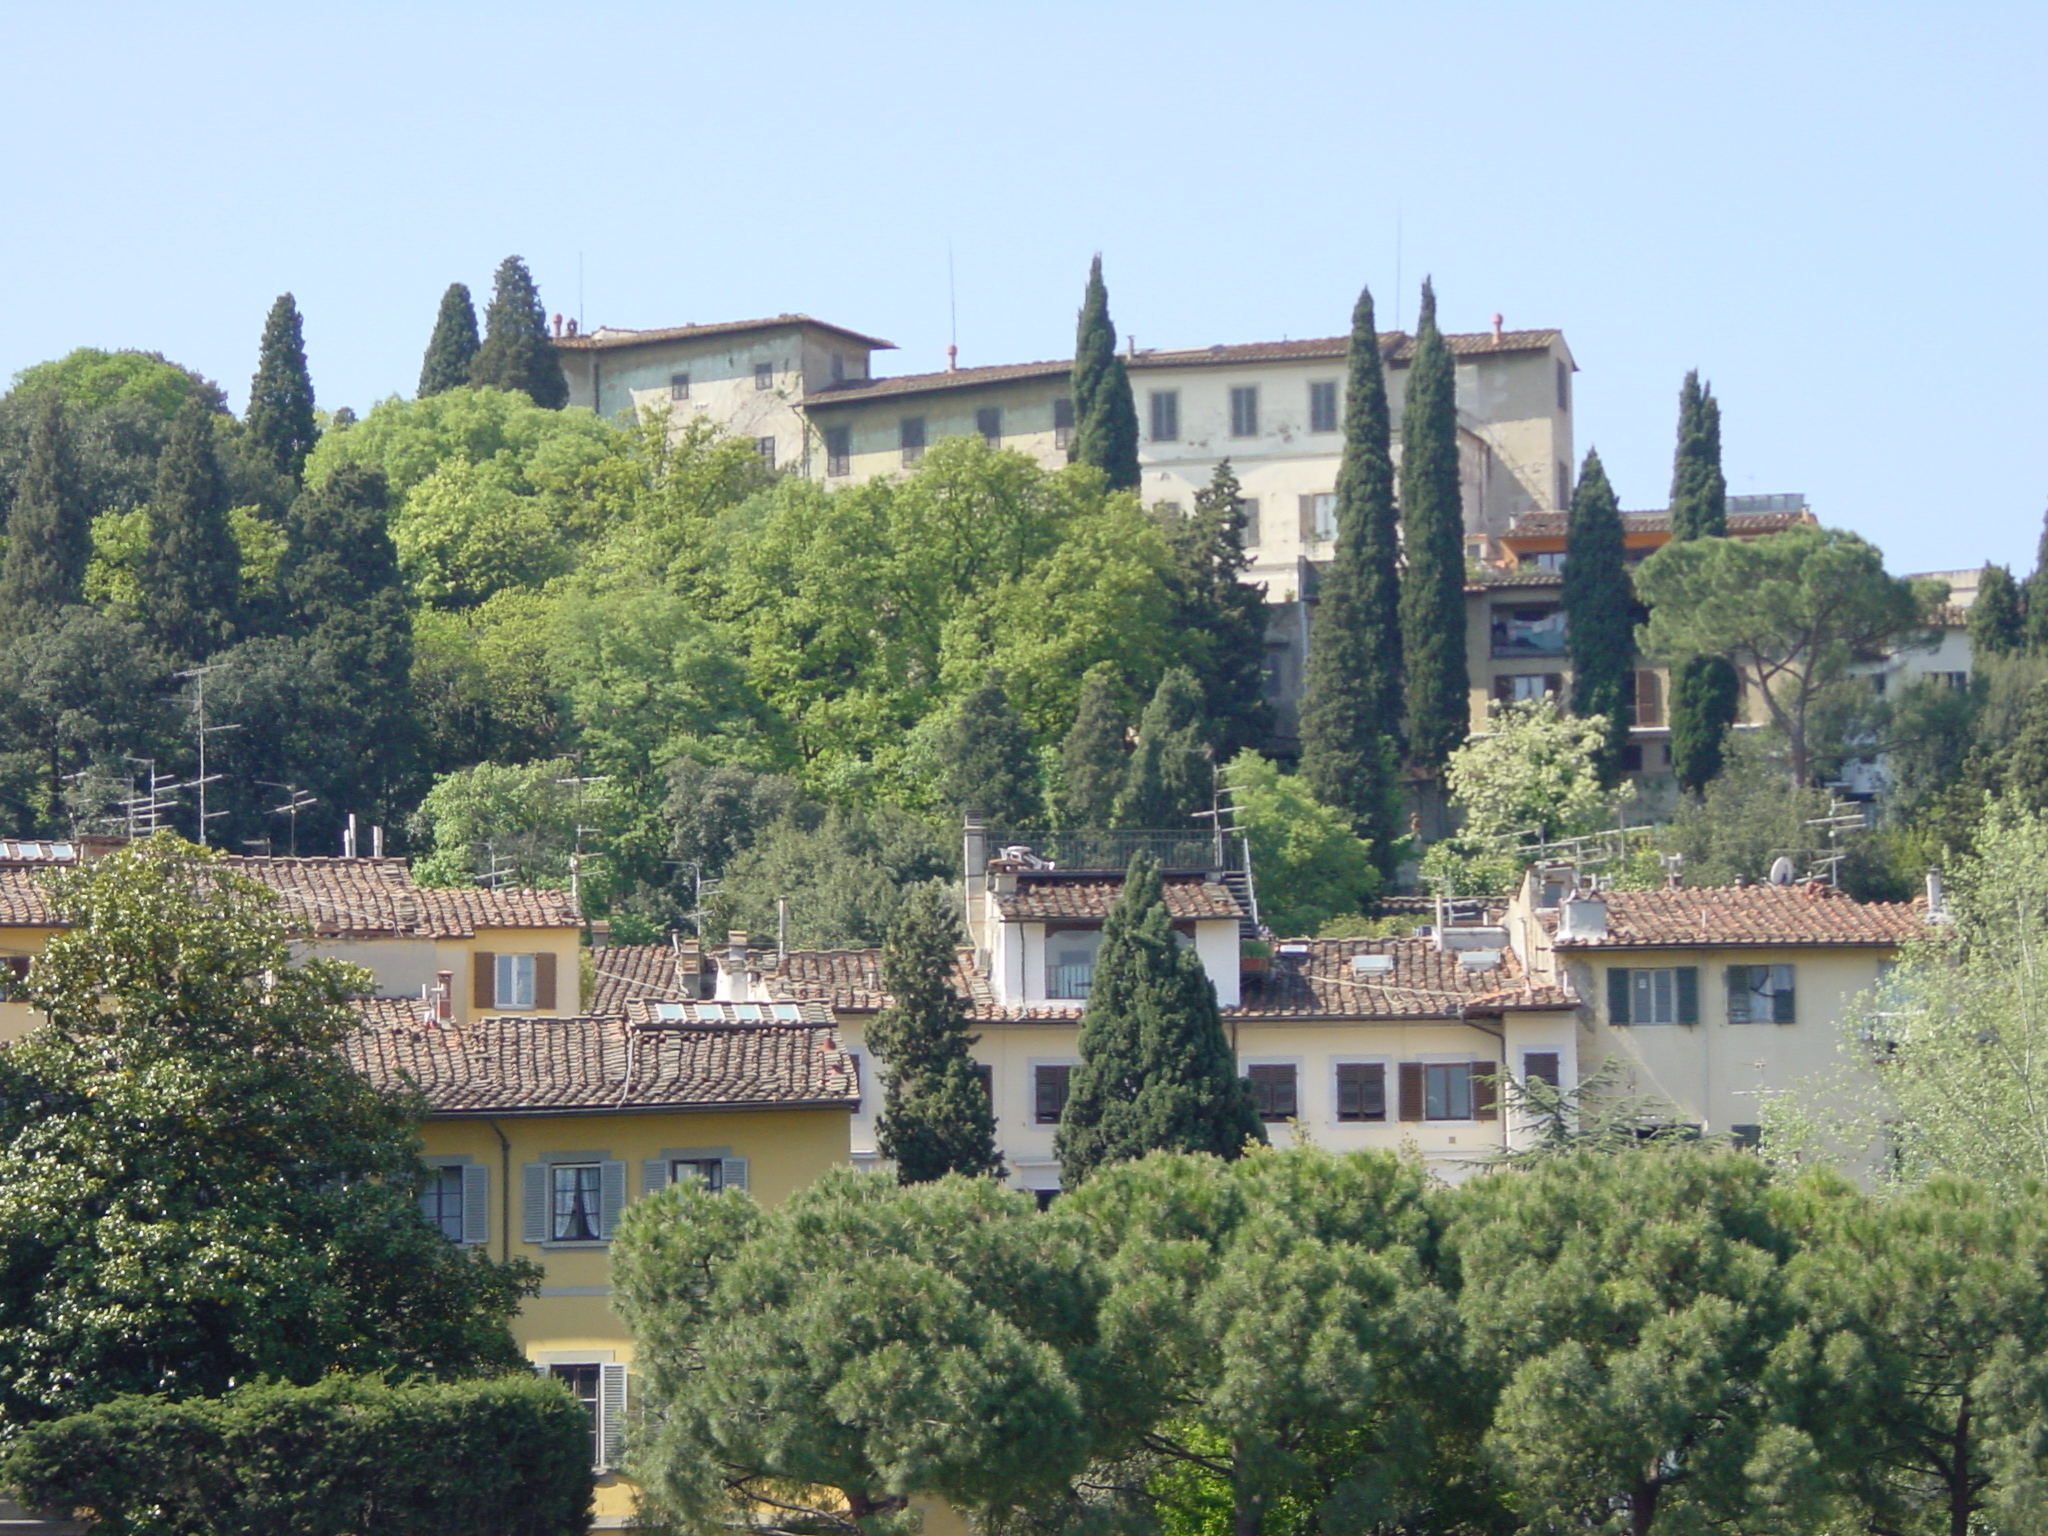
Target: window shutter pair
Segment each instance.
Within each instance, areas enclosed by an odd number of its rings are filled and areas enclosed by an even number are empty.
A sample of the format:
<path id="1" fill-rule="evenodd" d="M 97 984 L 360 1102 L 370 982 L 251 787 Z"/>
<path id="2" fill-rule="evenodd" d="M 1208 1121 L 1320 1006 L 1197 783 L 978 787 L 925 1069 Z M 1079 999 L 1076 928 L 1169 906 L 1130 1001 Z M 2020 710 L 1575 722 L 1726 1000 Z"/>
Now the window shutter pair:
<path id="1" fill-rule="evenodd" d="M 1424 1070 L 1422 1063 L 1404 1062 L 1398 1067 L 1398 1114 L 1402 1122 L 1419 1122 L 1424 1119 L 1425 1107 Z"/>
<path id="2" fill-rule="evenodd" d="M 1496 1076 L 1500 1070 L 1499 1064 L 1489 1061 L 1474 1061 L 1470 1067 L 1473 1116 L 1476 1120 L 1489 1121 L 1498 1119 L 1498 1089 Z"/>
<path id="3" fill-rule="evenodd" d="M 466 1245 L 481 1246 L 489 1242 L 489 1169 L 486 1165 L 472 1164 L 462 1166 L 462 1213 L 463 1241 Z"/>
<path id="4" fill-rule="evenodd" d="M 477 1010 L 488 1010 L 496 1007 L 495 990 L 495 974 L 496 956 L 493 952 L 477 951 L 473 955 L 472 1007 Z"/>
<path id="5" fill-rule="evenodd" d="M 551 1164 L 533 1163 L 523 1166 L 522 1240 L 532 1245 L 552 1241 L 550 1225 Z M 600 1240 L 610 1241 L 626 1202 L 626 1165 L 623 1161 L 601 1160 L 600 1165 L 600 1197 L 598 1227 Z"/>
<path id="6" fill-rule="evenodd" d="M 665 1158 L 643 1160 L 643 1195 L 650 1195 L 668 1186 L 670 1182 L 670 1160 Z M 724 1188 L 746 1190 L 748 1186 L 748 1160 L 741 1157 L 726 1157 L 721 1160 L 721 1179 Z"/>

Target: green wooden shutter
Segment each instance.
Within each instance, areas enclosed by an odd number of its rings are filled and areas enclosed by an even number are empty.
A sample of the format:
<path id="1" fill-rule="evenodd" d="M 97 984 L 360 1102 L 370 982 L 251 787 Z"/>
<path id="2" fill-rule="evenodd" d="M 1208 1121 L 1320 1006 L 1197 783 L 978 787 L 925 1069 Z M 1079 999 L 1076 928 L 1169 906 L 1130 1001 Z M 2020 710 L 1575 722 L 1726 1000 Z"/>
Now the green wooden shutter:
<path id="1" fill-rule="evenodd" d="M 654 1194 L 668 1185 L 670 1172 L 669 1161 L 665 1158 L 643 1159 L 643 1196 Z"/>
<path id="2" fill-rule="evenodd" d="M 1610 967 L 1607 972 L 1608 1007 L 1610 1022 L 1614 1024 L 1625 1025 L 1630 1023 L 1630 991 L 1631 973 L 1627 968 Z"/>
<path id="3" fill-rule="evenodd" d="M 483 1164 L 464 1165 L 461 1170 L 463 1205 L 463 1240 L 465 1244 L 480 1246 L 487 1244 L 489 1239 L 489 1168 Z"/>
<path id="4" fill-rule="evenodd" d="M 600 1470 L 614 1470 L 623 1463 L 627 1404 L 627 1367 L 622 1364 L 605 1363 L 600 1365 L 600 1383 L 596 1434 L 595 1439 L 599 1455 L 598 1466 Z"/>
<path id="5" fill-rule="evenodd" d="M 1699 1020 L 1698 991 L 1698 967 L 1680 967 L 1675 970 L 1677 1013 L 1677 1022 L 1681 1024 L 1697 1024 Z"/>
<path id="6" fill-rule="evenodd" d="M 626 1201 L 626 1165 L 623 1161 L 607 1159 L 601 1163 L 600 1186 L 599 1237 L 607 1241 L 611 1239 Z"/>
<path id="7" fill-rule="evenodd" d="M 1752 1023 L 1751 981 L 1749 966 L 1731 965 L 1726 968 L 1725 979 L 1727 1002 L 1727 1019 L 1730 1024 Z"/>
<path id="8" fill-rule="evenodd" d="M 1497 1120 L 1498 1106 L 1496 1074 L 1500 1069 L 1498 1063 L 1474 1061 L 1470 1067 L 1472 1104 L 1475 1119 L 1484 1121 Z"/>
<path id="9" fill-rule="evenodd" d="M 737 1157 L 722 1158 L 721 1180 L 724 1189 L 748 1190 L 749 1185 L 748 1159 Z"/>

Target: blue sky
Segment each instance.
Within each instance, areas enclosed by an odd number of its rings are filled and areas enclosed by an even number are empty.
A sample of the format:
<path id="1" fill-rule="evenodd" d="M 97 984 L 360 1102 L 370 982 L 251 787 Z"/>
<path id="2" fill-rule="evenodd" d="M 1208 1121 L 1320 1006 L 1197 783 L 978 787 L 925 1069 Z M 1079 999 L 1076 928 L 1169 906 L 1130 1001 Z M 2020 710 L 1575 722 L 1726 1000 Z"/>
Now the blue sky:
<path id="1" fill-rule="evenodd" d="M 84 345 L 158 349 L 243 395 L 270 299 L 297 294 L 321 404 L 356 407 L 411 388 L 441 289 L 458 278 L 483 294 L 503 254 L 527 256 L 549 307 L 598 323 L 649 326 L 802 311 L 898 341 L 886 372 L 944 366 L 950 246 L 963 364 L 1066 355 L 1089 254 L 1104 252 L 1115 320 L 1143 346 L 1186 346 L 1341 332 L 1360 283 L 1411 324 L 1420 277 L 1433 273 L 1447 327 L 1562 327 L 1578 359 L 1579 450 L 1597 445 L 1627 506 L 1663 504 L 1679 380 L 1696 365 L 1721 396 L 1731 489 L 1807 492 L 1820 516 L 1878 541 L 1897 571 L 2032 560 L 2047 492 L 2048 338 L 2048 120 L 2036 77 L 2048 50 L 2048 8 L 2015 4 L 1341 4 L 810 4 L 591 6 L 369 2 L 350 6 L 184 4 L 14 8 L 4 30 L 12 77 L 0 101 L 0 157 L 11 229 L 0 243 L 0 374 Z"/>

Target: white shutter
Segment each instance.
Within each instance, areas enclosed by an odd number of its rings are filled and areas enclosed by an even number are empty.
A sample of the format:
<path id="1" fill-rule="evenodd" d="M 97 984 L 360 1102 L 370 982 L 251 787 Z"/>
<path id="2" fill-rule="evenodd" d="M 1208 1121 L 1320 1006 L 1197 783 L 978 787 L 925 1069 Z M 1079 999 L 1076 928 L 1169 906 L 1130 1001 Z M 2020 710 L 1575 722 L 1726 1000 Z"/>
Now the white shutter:
<path id="1" fill-rule="evenodd" d="M 606 1160 L 601 1165 L 601 1197 L 599 1219 L 599 1238 L 609 1241 L 614 1234 L 617 1222 L 626 1202 L 626 1165 L 624 1161 Z"/>
<path id="2" fill-rule="evenodd" d="M 544 1243 L 548 1237 L 548 1168 L 541 1164 L 527 1164 L 523 1169 L 523 1241 L 533 1244 Z"/>
<path id="3" fill-rule="evenodd" d="M 666 1187 L 670 1181 L 669 1176 L 669 1161 L 663 1157 L 643 1160 L 643 1196 L 651 1195 Z"/>
<path id="4" fill-rule="evenodd" d="M 464 1165 L 461 1170 L 463 1203 L 462 1212 L 463 1242 L 470 1245 L 486 1245 L 489 1239 L 489 1169 L 484 1164 Z"/>
<path id="5" fill-rule="evenodd" d="M 623 1460 L 627 1386 L 627 1367 L 622 1364 L 600 1364 L 597 1440 L 600 1470 L 618 1469 Z"/>
<path id="6" fill-rule="evenodd" d="M 722 1182 L 724 1188 L 743 1190 L 748 1189 L 748 1162 L 746 1158 L 728 1157 L 722 1160 Z"/>

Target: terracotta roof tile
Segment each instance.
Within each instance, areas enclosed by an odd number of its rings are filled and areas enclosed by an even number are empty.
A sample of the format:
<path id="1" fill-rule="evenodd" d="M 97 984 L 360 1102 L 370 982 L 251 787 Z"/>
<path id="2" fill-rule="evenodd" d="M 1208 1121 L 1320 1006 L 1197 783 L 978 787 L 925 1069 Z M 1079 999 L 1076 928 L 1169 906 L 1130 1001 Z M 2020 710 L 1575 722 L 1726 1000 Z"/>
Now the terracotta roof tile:
<path id="1" fill-rule="evenodd" d="M 56 927 L 61 922 L 49 905 L 39 870 L 27 867 L 0 867 L 0 927 Z"/>
<path id="2" fill-rule="evenodd" d="M 798 313 L 786 313 L 777 316 L 750 320 L 639 330 L 605 326 L 584 335 L 552 337 L 556 349 L 568 351 L 596 351 L 765 330 L 785 329 L 794 326 L 808 326 L 841 335 L 876 349 L 894 349 L 893 343 Z"/>
<path id="3" fill-rule="evenodd" d="M 1600 940 L 1559 939 L 1556 947 L 1569 950 L 1639 947 L 1684 948 L 1707 946 L 1797 947 L 1818 946 L 1896 946 L 1925 933 L 1924 913 L 1916 903 L 1863 903 L 1820 885 L 1782 886 L 1741 886 L 1605 892 L 1608 934 Z M 1554 930 L 1558 913 L 1546 910 L 1538 918 Z"/>
<path id="4" fill-rule="evenodd" d="M 669 944 L 615 945 L 590 951 L 596 978 L 589 1012 L 596 1015 L 619 1017 L 626 1015 L 628 1002 L 639 1000 L 681 1001 L 686 999 L 677 974 L 678 954 Z"/>
<path id="5" fill-rule="evenodd" d="M 472 937 L 479 928 L 551 928 L 580 926 L 580 916 L 569 892 L 531 889 L 427 888 L 416 885 L 403 858 L 245 858 L 228 859 L 228 866 L 278 891 L 288 918 L 319 938 L 409 937 L 438 938 Z"/>
<path id="6" fill-rule="evenodd" d="M 882 985 L 879 950 L 873 949 L 790 951 L 779 964 L 764 975 L 771 994 L 781 999 L 824 1002 L 836 1013 L 873 1013 L 887 1007 L 891 1000 Z M 986 979 L 975 970 L 972 948 L 957 951 L 951 981 L 962 999 L 972 1004 L 991 1001 Z"/>
<path id="7" fill-rule="evenodd" d="M 1465 964 L 1464 953 L 1440 951 L 1431 938 L 1302 940 L 1277 946 L 1266 976 L 1246 976 L 1243 1003 L 1225 1013 L 1238 1019 L 1319 1017 L 1357 1019 L 1448 1018 L 1523 1009 L 1572 1009 L 1578 1000 L 1567 988 L 1529 983 L 1513 950 L 1501 947 L 1494 964 L 1483 969 Z M 1386 957 L 1386 968 L 1363 972 L 1352 963 L 1360 956 Z"/>
<path id="8" fill-rule="evenodd" d="M 1794 511 L 1733 512 L 1726 514 L 1729 536 L 1758 537 L 1783 531 L 1794 526 L 1815 524 L 1818 520 L 1810 510 Z M 1538 511 L 1518 514 L 1507 536 L 1511 540 L 1518 537 L 1562 538 L 1566 536 L 1569 513 L 1564 511 Z M 1624 534 L 1668 533 L 1670 528 L 1669 509 L 1622 511 Z"/>
<path id="9" fill-rule="evenodd" d="M 419 1023 L 406 1003 L 360 1003 L 364 1023 L 344 1044 L 352 1064 L 381 1088 L 419 1090 L 437 1115 L 625 1110 L 796 1107 L 852 1108 L 860 1099 L 856 1065 L 832 1029 L 807 1023 L 798 1027 L 645 1028 L 614 1018 L 547 1019 L 495 1015 L 464 1026 Z"/>
<path id="10" fill-rule="evenodd" d="M 1104 919 L 1120 893 L 1122 880 L 1099 875 L 1073 876 L 1056 873 L 1019 873 L 1015 892 L 1004 894 L 991 892 L 991 898 L 1006 917 L 1019 920 Z M 1173 920 L 1236 919 L 1243 915 L 1241 906 L 1227 887 L 1202 875 L 1185 876 L 1169 875 L 1163 880 L 1166 907 Z"/>

